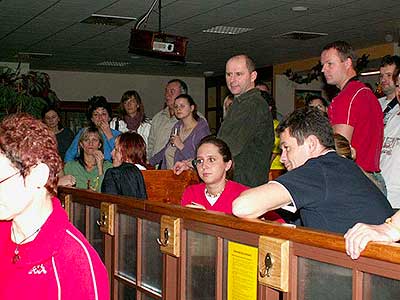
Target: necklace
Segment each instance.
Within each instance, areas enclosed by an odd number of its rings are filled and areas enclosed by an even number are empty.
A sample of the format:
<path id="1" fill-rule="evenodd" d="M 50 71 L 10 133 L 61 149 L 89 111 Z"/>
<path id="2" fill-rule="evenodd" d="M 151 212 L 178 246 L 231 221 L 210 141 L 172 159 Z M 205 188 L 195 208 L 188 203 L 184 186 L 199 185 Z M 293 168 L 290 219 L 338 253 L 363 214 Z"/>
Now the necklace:
<path id="1" fill-rule="evenodd" d="M 206 196 L 210 197 L 211 198 L 219 198 L 220 196 L 223 192 L 225 188 L 226 184 L 225 182 L 225 185 L 221 191 L 215 194 L 210 193 L 207 188 L 206 186 L 205 191 Z"/>
<path id="2" fill-rule="evenodd" d="M 206 188 L 204 189 L 204 193 L 205 192 L 207 197 L 209 197 L 213 199 L 218 199 L 224 191 L 225 189 L 227 180 L 225 178 L 225 183 L 223 188 L 222 189 L 222 190 L 215 194 L 210 193 L 207 188 L 207 185 Z"/>
<path id="3" fill-rule="evenodd" d="M 15 243 L 16 243 L 16 247 L 14 251 L 14 255 L 12 261 L 14 264 L 17 263 L 20 259 L 21 258 L 19 254 L 19 246 L 25 242 L 27 240 L 32 237 L 40 231 L 41 227 L 40 227 L 30 235 L 22 240 L 22 241 L 18 243 L 17 244 L 16 239 L 15 233 L 12 226 L 11 228 Z"/>
<path id="4" fill-rule="evenodd" d="M 207 188 L 205 188 L 205 192 L 207 196 L 213 198 L 217 198 L 222 194 L 223 190 L 215 194 L 213 194 L 209 192 L 208 192 Z"/>

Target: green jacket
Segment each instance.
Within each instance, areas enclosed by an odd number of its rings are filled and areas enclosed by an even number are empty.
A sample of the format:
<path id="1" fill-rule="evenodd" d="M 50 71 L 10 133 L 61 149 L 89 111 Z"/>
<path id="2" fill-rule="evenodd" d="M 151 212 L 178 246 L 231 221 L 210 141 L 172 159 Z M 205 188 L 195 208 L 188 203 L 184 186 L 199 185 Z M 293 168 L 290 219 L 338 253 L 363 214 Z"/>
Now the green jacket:
<path id="1" fill-rule="evenodd" d="M 109 161 L 103 160 L 103 175 L 98 176 L 98 171 L 97 166 L 90 172 L 85 169 L 76 159 L 65 164 L 64 169 L 64 175 L 73 175 L 76 180 L 76 188 L 83 189 L 88 189 L 88 182 L 89 180 L 89 185 L 91 189 L 100 193 L 102 182 L 106 171 L 114 166 Z"/>
<path id="2" fill-rule="evenodd" d="M 261 95 L 258 89 L 254 88 L 239 96 L 235 97 L 233 103 L 228 112 L 224 120 L 218 133 L 218 137 L 225 141 L 229 146 L 233 156 L 234 164 L 234 180 L 242 184 L 252 187 L 258 186 L 268 181 L 268 176 L 270 159 L 274 143 L 274 138 L 273 119 L 267 102 Z"/>

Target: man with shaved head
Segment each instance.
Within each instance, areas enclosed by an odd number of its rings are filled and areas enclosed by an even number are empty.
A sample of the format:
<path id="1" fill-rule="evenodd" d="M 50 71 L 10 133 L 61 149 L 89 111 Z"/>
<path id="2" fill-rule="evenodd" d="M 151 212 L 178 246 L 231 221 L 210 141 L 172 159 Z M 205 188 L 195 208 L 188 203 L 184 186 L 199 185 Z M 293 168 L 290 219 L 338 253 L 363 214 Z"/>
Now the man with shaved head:
<path id="1" fill-rule="evenodd" d="M 242 54 L 231 57 L 226 64 L 226 79 L 227 87 L 234 96 L 232 105 L 227 113 L 219 131 L 218 137 L 224 140 L 229 146 L 233 156 L 234 164 L 234 180 L 248 186 L 254 187 L 262 184 L 267 181 L 269 169 L 269 163 L 274 142 L 273 120 L 269 108 L 259 90 L 255 88 L 255 81 L 257 77 L 254 61 L 247 55 Z"/>

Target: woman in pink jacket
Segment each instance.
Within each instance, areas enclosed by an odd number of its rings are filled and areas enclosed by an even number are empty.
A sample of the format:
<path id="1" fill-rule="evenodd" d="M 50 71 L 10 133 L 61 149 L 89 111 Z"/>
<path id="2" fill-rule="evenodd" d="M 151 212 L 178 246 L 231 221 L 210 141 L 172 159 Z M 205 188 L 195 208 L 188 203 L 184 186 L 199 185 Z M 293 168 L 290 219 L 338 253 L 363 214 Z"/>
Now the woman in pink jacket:
<path id="1" fill-rule="evenodd" d="M 232 156 L 229 148 L 226 143 L 222 140 L 213 136 L 208 136 L 203 139 L 197 148 L 196 157 L 193 162 L 199 176 L 203 183 L 192 185 L 186 188 L 181 199 L 181 205 L 189 207 L 222 212 L 228 214 L 232 214 L 232 203 L 243 191 L 248 189 L 248 187 L 234 181 L 229 180 L 233 174 L 233 165 Z M 276 213 L 272 211 L 263 216 L 267 219 L 284 223 L 284 220 Z"/>
<path id="2" fill-rule="evenodd" d="M 0 126 L 0 269 L 0 299 L 61 299 L 65 300 L 88 299 L 109 299 L 110 295 L 107 272 L 97 253 L 84 237 L 69 221 L 66 213 L 55 196 L 58 179 L 57 175 L 62 168 L 62 162 L 57 152 L 57 145 L 54 133 L 40 121 L 26 114 L 17 114 L 5 118 Z"/>

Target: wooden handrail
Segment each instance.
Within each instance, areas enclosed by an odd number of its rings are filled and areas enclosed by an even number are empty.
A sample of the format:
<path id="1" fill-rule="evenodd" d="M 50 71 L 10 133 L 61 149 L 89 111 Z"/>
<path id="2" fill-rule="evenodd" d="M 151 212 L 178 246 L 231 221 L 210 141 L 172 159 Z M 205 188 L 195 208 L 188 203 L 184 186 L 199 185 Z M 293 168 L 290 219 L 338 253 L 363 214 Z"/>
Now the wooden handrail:
<path id="1" fill-rule="evenodd" d="M 124 210 L 139 210 L 164 215 L 174 216 L 185 219 L 234 229 L 262 235 L 284 239 L 316 247 L 333 250 L 345 253 L 345 247 L 344 238 L 338 234 L 309 229 L 304 227 L 295 228 L 268 221 L 239 219 L 233 216 L 215 212 L 201 211 L 167 203 L 138 200 L 134 198 L 96 193 L 90 191 L 64 187 L 59 187 L 60 198 L 70 194 L 81 202 L 85 202 L 94 206 L 99 207 L 101 202 L 115 203 Z M 400 244 L 370 243 L 362 254 L 362 256 L 384 261 L 400 264 Z"/>
<path id="2" fill-rule="evenodd" d="M 183 192 L 187 186 L 198 183 L 199 181 L 197 174 L 193 171 L 186 171 L 179 175 L 175 175 L 172 170 L 147 170 L 142 172 L 146 185 L 146 189 L 149 201 L 153 201 L 169 203 L 180 204 L 181 199 Z"/>

